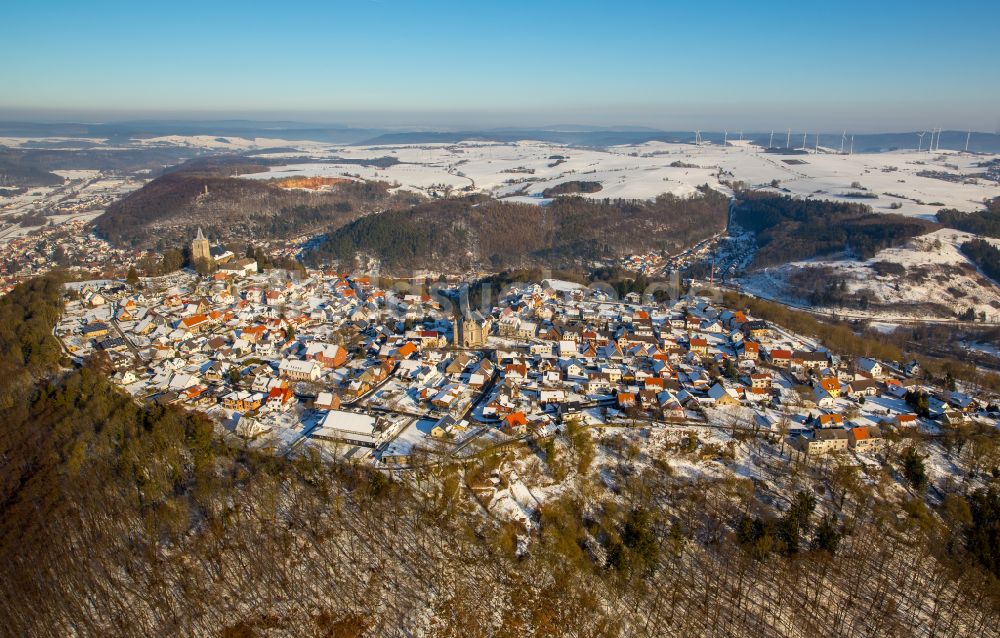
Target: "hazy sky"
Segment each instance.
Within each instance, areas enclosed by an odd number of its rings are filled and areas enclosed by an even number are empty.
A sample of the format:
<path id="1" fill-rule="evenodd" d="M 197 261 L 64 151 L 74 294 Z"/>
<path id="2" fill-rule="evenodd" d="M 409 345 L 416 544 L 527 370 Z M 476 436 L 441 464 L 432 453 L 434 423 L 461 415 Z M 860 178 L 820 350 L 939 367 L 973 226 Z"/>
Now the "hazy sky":
<path id="1" fill-rule="evenodd" d="M 1000 127 L 1000 54 L 996 47 L 1000 2 L 867 0 L 863 2 L 640 2 L 621 0 L 610 2 L 375 0 L 311 2 L 77 2 L 7 2 L 0 25 L 0 117 L 24 119 L 133 119 L 139 117 L 274 117 L 355 125 L 461 127 L 565 124 L 642 125 L 668 129 L 711 128 L 901 130 L 937 126 L 994 130 Z"/>

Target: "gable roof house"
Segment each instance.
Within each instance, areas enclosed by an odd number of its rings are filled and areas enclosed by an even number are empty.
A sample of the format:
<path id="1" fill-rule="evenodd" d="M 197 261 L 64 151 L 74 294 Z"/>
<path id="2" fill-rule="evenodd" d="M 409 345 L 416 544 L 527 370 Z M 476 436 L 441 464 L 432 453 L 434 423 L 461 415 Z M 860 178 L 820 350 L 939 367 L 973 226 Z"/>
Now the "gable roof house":
<path id="1" fill-rule="evenodd" d="M 286 358 L 281 360 L 277 369 L 281 375 L 290 379 L 314 381 L 320 377 L 321 373 L 321 365 L 315 361 L 306 361 Z"/>

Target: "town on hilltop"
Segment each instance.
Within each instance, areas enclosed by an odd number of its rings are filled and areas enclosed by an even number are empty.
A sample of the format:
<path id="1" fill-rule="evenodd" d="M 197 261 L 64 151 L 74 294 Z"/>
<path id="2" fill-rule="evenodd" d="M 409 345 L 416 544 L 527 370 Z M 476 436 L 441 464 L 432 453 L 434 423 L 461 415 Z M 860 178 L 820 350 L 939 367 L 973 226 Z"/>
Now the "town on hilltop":
<path id="1" fill-rule="evenodd" d="M 67 354 L 80 361 L 97 357 L 113 370 L 113 380 L 139 400 L 203 410 L 233 434 L 287 455 L 306 445 L 328 456 L 398 471 L 461 459 L 523 441 L 544 441 L 569 428 L 590 428 L 637 437 L 638 445 L 688 447 L 710 463 L 709 472 L 751 467 L 744 437 L 765 437 L 778 457 L 804 462 L 841 453 L 864 467 L 908 435 L 936 436 L 964 424 L 996 425 L 997 413 L 989 397 L 927 382 L 918 364 L 841 356 L 813 340 L 752 316 L 697 288 L 677 299 L 658 302 L 634 292 L 617 301 L 608 292 L 554 279 L 512 285 L 490 308 L 455 313 L 456 287 L 410 294 L 379 287 L 377 278 L 326 271 L 258 273 L 255 260 L 222 254 L 211 276 L 184 271 L 131 284 L 112 281 L 83 281 L 67 284 L 68 303 L 56 332 Z M 512 516 L 528 521 L 537 502 L 512 489 Z M 200 232 L 191 253 L 214 260 Z"/>

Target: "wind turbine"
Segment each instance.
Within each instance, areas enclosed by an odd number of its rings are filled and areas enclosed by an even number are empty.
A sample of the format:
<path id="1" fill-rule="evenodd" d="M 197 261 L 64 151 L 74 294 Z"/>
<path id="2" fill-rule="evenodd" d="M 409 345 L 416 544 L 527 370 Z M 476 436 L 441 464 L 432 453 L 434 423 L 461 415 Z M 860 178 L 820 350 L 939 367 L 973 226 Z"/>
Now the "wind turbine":
<path id="1" fill-rule="evenodd" d="M 724 146 L 728 146 L 728 130 L 724 130 Z"/>
<path id="2" fill-rule="evenodd" d="M 971 129 L 968 129 L 967 134 L 967 138 L 965 146 L 965 152 L 968 152 L 970 139 L 971 137 Z"/>
<path id="3" fill-rule="evenodd" d="M 771 130 L 768 148 L 773 148 L 773 142 L 774 132 L 775 131 Z"/>
<path id="4" fill-rule="evenodd" d="M 844 130 L 842 134 L 842 137 L 840 150 L 840 154 L 844 154 L 844 150 L 846 138 L 846 130 Z"/>
<path id="5" fill-rule="evenodd" d="M 786 149 L 790 148 L 791 129 L 790 128 L 787 130 L 786 145 Z"/>
<path id="6" fill-rule="evenodd" d="M 920 152 L 922 147 L 922 140 L 923 138 L 926 133 L 926 131 L 917 134 L 918 138 L 918 152 Z"/>
<path id="7" fill-rule="evenodd" d="M 853 133 L 851 137 L 850 150 L 850 155 L 853 155 L 854 137 Z"/>
<path id="8" fill-rule="evenodd" d="M 698 131 L 695 131 L 695 143 L 696 145 L 700 145 L 702 141 L 701 138 L 701 134 L 700 130 L 696 130 Z"/>
<path id="9" fill-rule="evenodd" d="M 740 134 L 740 142 L 744 141 L 743 140 L 743 132 L 741 129 Z"/>
<path id="10" fill-rule="evenodd" d="M 815 152 L 818 153 L 819 139 L 820 135 L 817 131 L 816 135 L 815 148 Z"/>
<path id="11" fill-rule="evenodd" d="M 803 142 L 802 149 L 805 150 L 806 150 L 807 138 L 807 132 L 804 132 L 803 135 Z"/>

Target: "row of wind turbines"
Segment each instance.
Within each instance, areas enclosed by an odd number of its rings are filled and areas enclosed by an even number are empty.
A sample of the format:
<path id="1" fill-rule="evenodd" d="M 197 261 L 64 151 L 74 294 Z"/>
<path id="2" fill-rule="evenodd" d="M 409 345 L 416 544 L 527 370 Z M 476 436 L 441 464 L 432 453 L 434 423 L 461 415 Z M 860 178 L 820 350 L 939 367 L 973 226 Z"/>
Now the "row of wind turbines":
<path id="1" fill-rule="evenodd" d="M 937 128 L 930 131 L 931 136 L 930 143 L 928 147 L 928 151 L 937 151 L 940 147 L 940 135 L 943 129 Z M 918 152 L 922 150 L 922 142 L 923 138 L 929 131 L 924 131 L 917 134 L 918 138 Z M 971 136 L 971 129 L 967 130 L 967 135 L 964 150 L 968 153 Z M 936 143 L 935 142 L 935 133 L 937 134 Z"/>
<path id="2" fill-rule="evenodd" d="M 928 153 L 940 150 L 940 137 L 943 129 L 935 128 L 928 131 L 917 132 L 918 142 L 918 152 L 924 150 L 922 144 L 924 137 L 930 132 L 930 142 L 927 149 Z M 847 154 L 853 155 L 854 141 L 854 134 L 850 135 L 850 142 L 847 146 L 848 135 L 845 129 L 842 134 L 840 149 L 840 154 L 845 154 L 845 147 L 847 147 Z M 785 149 L 791 149 L 792 130 L 788 128 L 786 134 L 786 140 Z M 798 149 L 807 151 L 808 132 L 804 132 L 802 144 Z M 695 130 L 695 144 L 700 146 L 703 142 L 700 130 Z M 968 153 L 971 136 L 971 128 L 967 132 L 966 141 L 964 150 Z M 815 137 L 814 151 L 819 153 L 819 143 L 820 133 L 816 132 Z M 769 139 L 768 148 L 774 148 L 774 139 L 775 131 L 771 130 Z M 723 146 L 728 145 L 728 129 L 724 133 Z M 739 133 L 739 140 L 743 142 L 743 132 L 742 129 Z"/>

